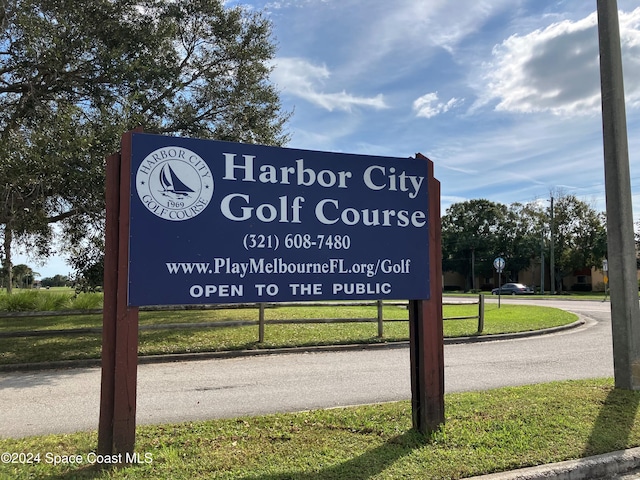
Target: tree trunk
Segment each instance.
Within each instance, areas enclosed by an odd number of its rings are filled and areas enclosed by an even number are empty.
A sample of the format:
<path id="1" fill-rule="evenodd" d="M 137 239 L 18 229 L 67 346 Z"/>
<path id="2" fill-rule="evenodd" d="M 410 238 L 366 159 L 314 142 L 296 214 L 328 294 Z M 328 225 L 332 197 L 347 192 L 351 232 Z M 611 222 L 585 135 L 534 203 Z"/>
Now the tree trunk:
<path id="1" fill-rule="evenodd" d="M 12 266 L 11 257 L 12 231 L 9 225 L 5 223 L 4 240 L 4 254 L 3 265 L 6 283 L 6 290 L 8 294 L 12 294 Z"/>
<path id="2" fill-rule="evenodd" d="M 557 292 L 560 294 L 563 294 L 563 284 L 562 279 L 564 278 L 564 274 L 559 272 L 556 272 L 555 284 L 557 288 Z"/>

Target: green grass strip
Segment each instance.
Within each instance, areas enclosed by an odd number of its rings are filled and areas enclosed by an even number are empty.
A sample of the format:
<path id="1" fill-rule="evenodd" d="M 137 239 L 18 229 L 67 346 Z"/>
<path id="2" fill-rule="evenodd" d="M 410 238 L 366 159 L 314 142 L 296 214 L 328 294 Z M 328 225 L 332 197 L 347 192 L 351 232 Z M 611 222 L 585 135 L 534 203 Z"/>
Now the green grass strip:
<path id="1" fill-rule="evenodd" d="M 384 326 L 384 338 L 378 338 L 377 323 L 265 325 L 265 342 L 258 343 L 258 326 L 159 330 L 141 330 L 139 337 L 139 355 L 210 352 L 232 350 L 342 344 L 361 344 L 408 340 L 409 332 L 408 321 L 387 321 Z M 100 358 L 101 346 L 101 335 L 97 333 L 68 336 L 0 338 L 0 365 Z M 484 335 L 538 330 L 567 324 L 577 320 L 575 315 L 555 308 L 519 305 L 503 305 L 499 310 L 495 304 L 487 304 Z M 141 312 L 140 325 L 151 325 L 211 322 L 237 320 L 258 320 L 257 309 L 251 310 L 230 309 L 226 310 L 156 312 Z M 101 327 L 102 323 L 101 315 L 28 318 L 20 317 L 0 318 L 0 332 L 73 328 Z M 285 307 L 266 310 L 266 320 L 318 318 L 376 318 L 377 307 Z M 444 322 L 444 337 L 477 335 L 477 320 L 451 320 Z M 444 306 L 444 316 L 464 316 L 477 314 L 477 306 L 473 305 Z M 383 317 L 387 320 L 408 320 L 407 308 L 385 305 Z"/>
<path id="2" fill-rule="evenodd" d="M 611 379 L 551 383 L 445 396 L 446 424 L 441 430 L 426 438 L 411 429 L 411 409 L 408 401 L 366 406 L 170 425 L 138 426 L 136 449 L 143 463 L 101 471 L 88 463 L 97 443 L 96 432 L 0 440 L 0 451 L 39 455 L 40 462 L 28 465 L 0 463 L 0 478 L 115 479 L 241 479 L 264 480 L 455 479 L 594 455 L 640 445 L 640 393 L 614 389 Z M 80 455 L 83 464 L 54 466 L 46 461 L 46 453 L 61 456 Z"/>

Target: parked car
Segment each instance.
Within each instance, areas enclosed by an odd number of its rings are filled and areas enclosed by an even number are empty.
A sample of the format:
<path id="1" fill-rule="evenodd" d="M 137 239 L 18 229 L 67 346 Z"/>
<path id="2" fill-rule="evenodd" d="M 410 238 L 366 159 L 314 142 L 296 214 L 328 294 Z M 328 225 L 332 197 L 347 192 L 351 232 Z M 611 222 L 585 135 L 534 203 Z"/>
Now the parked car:
<path id="1" fill-rule="evenodd" d="M 502 295 L 508 294 L 513 295 L 526 294 L 530 294 L 534 293 L 532 289 L 524 284 L 518 283 L 507 283 L 498 288 L 495 288 L 491 291 L 492 295 L 498 295 L 499 293 Z"/>

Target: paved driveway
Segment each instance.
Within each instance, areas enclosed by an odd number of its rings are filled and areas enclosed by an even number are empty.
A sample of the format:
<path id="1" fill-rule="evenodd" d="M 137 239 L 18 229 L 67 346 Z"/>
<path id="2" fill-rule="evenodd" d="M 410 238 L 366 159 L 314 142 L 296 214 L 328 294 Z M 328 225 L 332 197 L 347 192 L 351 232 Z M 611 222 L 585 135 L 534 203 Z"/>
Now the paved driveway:
<path id="1" fill-rule="evenodd" d="M 408 347 L 384 349 L 276 355 L 141 365 L 138 371 L 138 424 L 157 423 L 272 413 L 410 399 L 409 358 Z M 522 339 L 451 345 L 445 346 L 445 380 L 447 392 L 469 391 L 558 380 L 613 376 L 609 303 L 588 301 L 540 301 L 545 305 L 563 308 L 580 314 L 586 321 L 584 326 L 570 331 Z M 79 368 L 75 369 L 32 372 L 0 373 L 0 436 L 7 437 L 97 429 L 99 409 L 100 368 Z M 539 301 L 518 298 L 502 302 L 539 303 Z"/>

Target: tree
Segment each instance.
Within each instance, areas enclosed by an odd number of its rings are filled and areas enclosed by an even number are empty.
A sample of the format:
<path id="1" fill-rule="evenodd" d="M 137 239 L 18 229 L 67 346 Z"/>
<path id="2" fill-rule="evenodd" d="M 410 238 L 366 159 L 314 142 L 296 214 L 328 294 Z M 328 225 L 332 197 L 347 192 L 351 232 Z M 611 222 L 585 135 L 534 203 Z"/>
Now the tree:
<path id="1" fill-rule="evenodd" d="M 635 235 L 636 255 L 636 259 L 637 269 L 639 269 L 640 271 L 640 221 L 639 221 L 635 223 Z"/>
<path id="2" fill-rule="evenodd" d="M 505 243 L 505 221 L 508 211 L 506 205 L 481 199 L 452 204 L 446 211 L 442 219 L 443 270 L 457 272 L 465 276 L 466 282 L 465 289 L 473 288 L 472 269 L 477 274 L 488 276 L 492 274 L 492 261 L 497 255 L 502 254 Z"/>
<path id="3" fill-rule="evenodd" d="M 472 270 L 472 258 L 475 257 L 474 269 L 476 274 L 489 276 L 493 274 L 492 260 L 499 255 L 504 256 L 507 261 L 507 270 L 514 272 L 528 269 L 540 252 L 542 240 L 549 235 L 550 211 L 535 202 L 526 204 L 514 203 L 508 206 L 486 200 L 472 200 L 450 205 L 442 219 L 443 270 L 457 272 L 465 276 L 467 284 L 464 288 L 469 288 Z M 599 266 L 606 255 L 606 232 L 604 214 L 599 214 L 588 205 L 572 195 L 560 195 L 555 201 L 553 226 L 556 281 L 582 268 Z M 545 253 L 549 259 L 549 246 L 545 245 Z"/>
<path id="4" fill-rule="evenodd" d="M 69 277 L 63 275 L 57 274 L 52 277 L 46 277 L 41 280 L 41 285 L 44 287 L 63 287 L 69 285 L 70 281 Z"/>
<path id="5" fill-rule="evenodd" d="M 508 266 L 509 270 L 516 272 L 530 268 L 533 259 L 539 255 L 547 218 L 544 208 L 536 202 L 526 204 L 514 203 L 509 206 L 504 229 L 504 242 L 502 250 L 509 261 Z"/>
<path id="6" fill-rule="evenodd" d="M 601 265 L 602 259 L 606 257 L 606 228 L 604 215 L 598 213 L 586 203 L 577 199 L 574 195 L 563 195 L 556 199 L 554 209 L 554 221 L 555 265 L 556 269 L 555 276 L 556 283 L 564 277 L 571 274 L 578 269 L 586 267 L 596 267 Z M 559 290 L 562 291 L 562 283 L 559 281 Z"/>
<path id="7" fill-rule="evenodd" d="M 104 283 L 104 255 L 99 255 L 97 259 L 85 264 L 83 268 L 78 270 L 73 282 L 76 293 L 101 291 Z"/>
<path id="8" fill-rule="evenodd" d="M 39 275 L 38 273 L 33 271 L 32 268 L 24 264 L 20 264 L 14 266 L 12 270 L 12 276 L 15 283 L 23 288 L 30 288 L 35 278 L 34 277 Z"/>
<path id="9" fill-rule="evenodd" d="M 60 222 L 66 245 L 79 249 L 99 246 L 104 200 L 104 157 L 117 149 L 122 132 L 141 125 L 146 132 L 278 145 L 286 143 L 287 135 L 282 131 L 289 115 L 282 112 L 277 90 L 269 83 L 270 61 L 275 54 L 270 22 L 260 14 L 239 7 L 227 8 L 222 0 L 93 0 L 90 7 L 74 0 L 0 0 L 0 215 L 4 271 L 11 271 L 11 251 L 14 241 L 27 247 L 34 256 L 49 256 L 53 223 Z M 11 289 L 10 277 L 6 288 Z"/>

